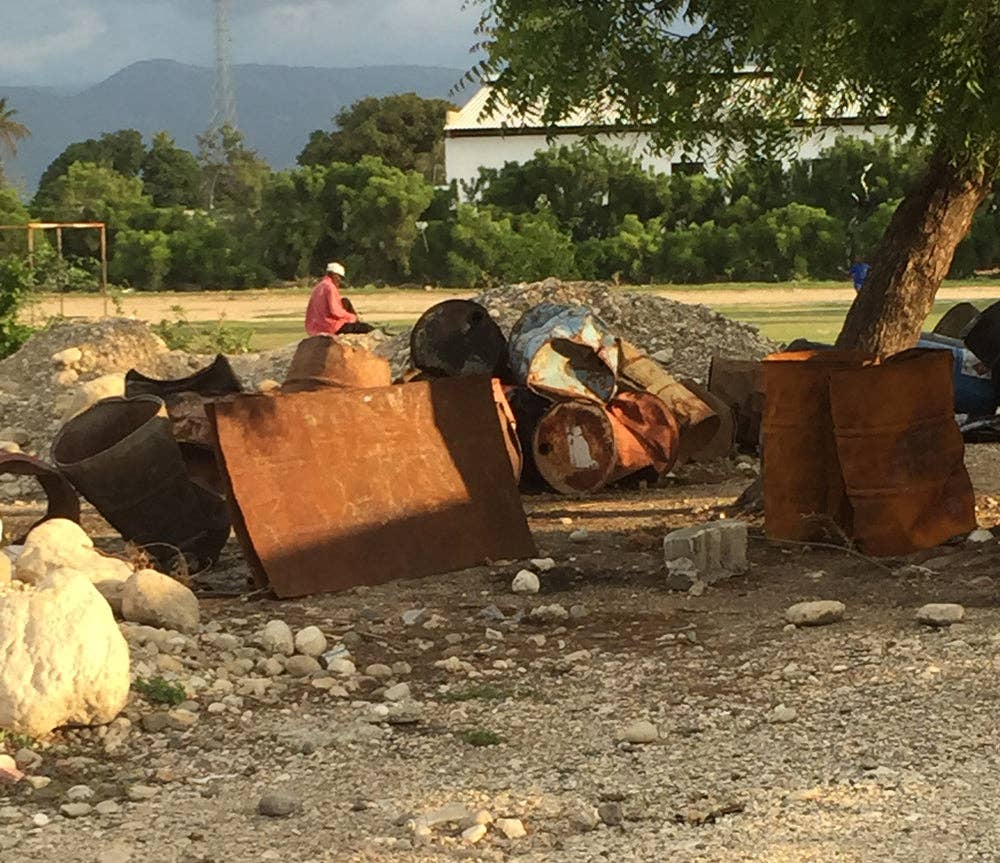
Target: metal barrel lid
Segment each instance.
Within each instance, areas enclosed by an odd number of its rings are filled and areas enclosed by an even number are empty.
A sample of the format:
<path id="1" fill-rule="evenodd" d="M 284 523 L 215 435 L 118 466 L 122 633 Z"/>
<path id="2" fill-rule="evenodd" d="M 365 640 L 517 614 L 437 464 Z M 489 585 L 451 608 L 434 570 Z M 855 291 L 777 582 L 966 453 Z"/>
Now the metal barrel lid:
<path id="1" fill-rule="evenodd" d="M 410 339 L 411 363 L 422 371 L 445 377 L 458 377 L 476 375 L 503 376 L 507 370 L 507 342 L 501 330 L 483 306 L 468 300 L 452 299 L 437 304 L 424 312 L 412 329 Z"/>
<path id="2" fill-rule="evenodd" d="M 577 400 L 556 403 L 540 418 L 534 434 L 533 451 L 536 467 L 547 483 L 558 492 L 569 495 L 580 495 L 599 491 L 608 481 L 617 465 L 617 447 L 614 427 L 604 407 L 592 401 Z"/>

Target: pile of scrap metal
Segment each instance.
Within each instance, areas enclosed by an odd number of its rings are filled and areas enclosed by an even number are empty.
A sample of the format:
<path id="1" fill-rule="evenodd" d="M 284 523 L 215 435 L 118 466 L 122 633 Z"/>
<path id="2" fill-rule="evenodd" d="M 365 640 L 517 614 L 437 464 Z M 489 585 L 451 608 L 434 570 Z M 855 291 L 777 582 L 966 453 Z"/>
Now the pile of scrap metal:
<path id="1" fill-rule="evenodd" d="M 508 340 L 485 308 L 471 301 L 449 300 L 432 307 L 419 320 L 411 332 L 411 381 L 484 374 L 494 379 L 509 406 L 508 443 L 525 491 L 545 486 L 567 495 L 586 495 L 627 477 L 655 479 L 666 475 L 679 460 L 716 458 L 730 454 L 737 429 L 731 404 L 691 380 L 677 381 L 661 365 L 612 331 L 587 307 L 544 303 L 529 309 L 515 325 Z M 719 380 L 732 381 L 734 365 L 719 360 Z M 735 378 L 748 379 L 743 368 Z"/>
<path id="2" fill-rule="evenodd" d="M 225 357 L 185 380 L 156 381 L 133 371 L 126 376 L 126 396 L 101 400 L 65 424 L 51 447 L 55 468 L 19 455 L 0 459 L 0 472 L 35 474 L 49 495 L 48 517 L 80 518 L 78 490 L 126 540 L 146 550 L 163 570 L 176 569 L 179 555 L 191 569 L 205 567 L 216 561 L 234 528 L 257 584 L 287 597 L 455 570 L 493 559 L 537 557 L 511 469 L 491 380 L 482 377 L 391 386 L 388 362 L 369 352 L 323 336 L 300 342 L 283 387 L 270 393 L 246 394 Z"/>

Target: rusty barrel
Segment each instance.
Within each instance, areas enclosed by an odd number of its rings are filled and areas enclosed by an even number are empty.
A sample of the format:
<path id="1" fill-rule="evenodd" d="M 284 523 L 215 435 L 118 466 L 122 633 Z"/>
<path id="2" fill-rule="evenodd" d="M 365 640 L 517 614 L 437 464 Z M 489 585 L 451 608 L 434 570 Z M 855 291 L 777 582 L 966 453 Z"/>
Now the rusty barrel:
<path id="1" fill-rule="evenodd" d="M 391 371 L 388 361 L 361 347 L 354 346 L 335 337 L 325 336 L 315 336 L 300 341 L 281 389 L 286 392 L 309 391 L 327 387 L 344 388 L 371 388 L 391 385 Z"/>
<path id="2" fill-rule="evenodd" d="M 410 339 L 411 363 L 420 370 L 438 377 L 455 377 L 477 375 L 505 378 L 508 368 L 507 342 L 499 327 L 482 305 L 468 300 L 451 299 L 437 304 L 424 312 L 411 330 Z"/>
<path id="3" fill-rule="evenodd" d="M 534 435 L 539 422 L 551 406 L 551 402 L 525 387 L 507 386 L 503 389 L 515 418 L 515 428 L 522 455 L 522 467 L 519 486 L 525 491 L 537 491 L 546 487 L 545 481 L 539 471 L 534 458 Z"/>
<path id="4" fill-rule="evenodd" d="M 170 566 L 179 551 L 192 556 L 200 567 L 216 560 L 230 533 L 229 512 L 223 499 L 189 480 L 177 442 L 173 437 L 164 402 L 153 396 L 104 399 L 67 422 L 52 444 L 52 460 L 59 470 L 124 538 L 144 548 L 164 566 Z"/>
<path id="5" fill-rule="evenodd" d="M 621 354 L 620 342 L 591 310 L 584 307 L 542 303 L 532 308 L 521 317 L 512 330 L 509 342 L 511 366 L 515 381 L 551 399 L 583 399 L 606 404 L 615 395 Z"/>
<path id="6" fill-rule="evenodd" d="M 862 551 L 875 556 L 896 556 L 935 546 L 955 536 L 967 534 L 976 527 L 974 491 L 964 463 L 964 442 L 954 418 L 953 361 L 950 352 L 931 349 L 914 349 L 890 358 L 881 364 L 833 371 L 830 381 L 831 405 L 839 461 L 854 514 L 853 535 Z M 764 482 L 775 465 L 767 459 Z"/>
<path id="7" fill-rule="evenodd" d="M 581 495 L 596 492 L 607 484 L 616 469 L 618 456 L 614 426 L 604 406 L 591 401 L 576 400 L 555 403 L 539 420 L 534 434 L 533 445 L 534 461 L 540 474 L 549 485 L 558 492 L 569 495 Z"/>
<path id="8" fill-rule="evenodd" d="M 658 478 L 666 475 L 676 463 L 680 449 L 680 427 L 671 410 L 663 400 L 651 393 L 625 391 L 618 393 L 607 408 L 614 430 L 617 458 L 610 480 L 615 481 L 643 470 L 651 469 Z"/>
<path id="9" fill-rule="evenodd" d="M 658 363 L 636 346 L 623 340 L 621 344 L 621 358 L 620 375 L 628 382 L 662 400 L 676 419 L 676 423 L 685 439 L 685 449 L 693 455 L 707 446 L 718 434 L 722 421 L 716 412 L 700 398 L 671 375 Z"/>
<path id="10" fill-rule="evenodd" d="M 765 406 L 763 422 L 765 527 L 769 537 L 799 541 L 820 540 L 838 532 L 848 537 L 853 536 L 854 514 L 843 479 L 831 414 L 830 379 L 835 372 L 860 368 L 872 359 L 859 352 L 827 351 L 804 351 L 772 354 L 763 363 Z"/>

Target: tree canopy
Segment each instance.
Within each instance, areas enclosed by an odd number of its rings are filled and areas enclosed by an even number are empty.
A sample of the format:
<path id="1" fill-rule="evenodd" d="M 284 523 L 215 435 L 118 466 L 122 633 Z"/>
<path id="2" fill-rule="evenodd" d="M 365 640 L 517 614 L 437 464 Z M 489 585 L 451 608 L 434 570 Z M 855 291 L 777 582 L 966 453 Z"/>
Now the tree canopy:
<path id="1" fill-rule="evenodd" d="M 145 190 L 151 196 L 154 206 L 160 207 L 177 206 L 193 207 L 199 204 L 201 174 L 197 159 L 188 151 L 177 146 L 173 138 L 164 130 L 154 136 L 151 146 L 142 163 L 142 178 Z"/>
<path id="2" fill-rule="evenodd" d="M 627 122 L 653 124 L 659 145 L 709 144 L 721 146 L 720 156 L 733 155 L 740 144 L 756 155 L 776 150 L 796 137 L 804 126 L 830 116 L 887 122 L 896 132 L 941 146 L 954 158 L 981 159 L 1000 142 L 1000 4 L 995 0 L 912 0 L 903 4 L 872 0 L 570 0 L 478 0 L 485 5 L 481 25 L 487 55 L 479 72 L 496 83 L 496 93 L 526 112 L 540 109 L 544 120 L 552 123 L 581 107 Z"/>
<path id="3" fill-rule="evenodd" d="M 337 129 L 331 132 L 316 129 L 298 159 L 300 165 L 327 165 L 337 162 L 352 163 L 367 155 L 379 156 L 386 164 L 404 171 L 419 170 L 432 182 L 443 180 L 443 172 L 439 170 L 439 176 L 434 176 L 435 165 L 443 169 L 443 130 L 446 112 L 455 107 L 447 101 L 438 99 L 425 99 L 413 93 L 365 98 L 340 111 L 334 119 Z"/>

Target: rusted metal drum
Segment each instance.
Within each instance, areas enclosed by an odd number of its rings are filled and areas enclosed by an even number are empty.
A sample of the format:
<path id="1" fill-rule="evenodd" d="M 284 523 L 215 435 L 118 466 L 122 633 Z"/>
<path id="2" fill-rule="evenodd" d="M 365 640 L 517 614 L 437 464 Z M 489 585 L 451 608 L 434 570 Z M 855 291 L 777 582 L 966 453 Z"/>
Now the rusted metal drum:
<path id="1" fill-rule="evenodd" d="M 411 362 L 418 369 L 439 377 L 455 377 L 477 375 L 504 377 L 508 367 L 507 341 L 499 327 L 484 307 L 472 301 L 452 299 L 437 304 L 426 311 L 418 320 L 411 331 L 410 340 Z"/>
<path id="2" fill-rule="evenodd" d="M 493 378 L 492 382 L 494 399 L 497 407 L 498 417 L 506 449 L 512 466 L 515 482 L 519 482 L 522 474 L 523 462 L 522 448 L 517 433 L 517 421 L 513 410 L 506 396 L 502 382 Z"/>
<path id="3" fill-rule="evenodd" d="M 671 411 L 663 400 L 647 392 L 622 391 L 618 394 L 608 407 L 615 435 L 617 455 L 617 462 L 610 481 L 616 481 L 644 469 L 652 469 L 659 478 L 670 472 L 676 462 L 680 449 L 680 431 L 678 423 Z"/>
<path id="4" fill-rule="evenodd" d="M 898 556 L 933 547 L 953 537 L 971 532 L 976 526 L 974 490 L 964 463 L 964 441 L 954 418 L 953 362 L 949 352 L 932 349 L 914 349 L 890 358 L 880 364 L 835 371 L 830 377 L 830 403 L 839 464 L 854 513 L 852 537 L 863 552 L 876 556 Z M 777 465 L 768 458 L 764 482 Z"/>
<path id="5" fill-rule="evenodd" d="M 535 463 L 540 474 L 551 487 L 562 494 L 581 495 L 595 492 L 605 486 L 616 469 L 618 455 L 614 425 L 604 407 L 592 401 L 577 400 L 555 403 L 540 419 L 534 433 L 533 450 Z"/>
<path id="6" fill-rule="evenodd" d="M 934 328 L 933 333 L 939 335 L 956 339 L 961 339 L 973 326 L 981 314 L 973 304 L 966 302 L 960 302 L 948 310 L 942 317 Z"/>
<path id="7" fill-rule="evenodd" d="M 535 431 L 541 418 L 551 408 L 551 402 L 525 387 L 507 386 L 504 389 L 508 403 L 515 417 L 516 431 L 522 454 L 522 467 L 520 481 L 521 489 L 527 491 L 537 491 L 547 487 L 544 479 L 539 472 L 534 457 L 533 443 Z"/>
<path id="8" fill-rule="evenodd" d="M 685 436 L 687 450 L 692 454 L 705 447 L 716 437 L 721 425 L 721 419 L 709 405 L 666 371 L 662 365 L 647 355 L 636 346 L 624 340 L 620 344 L 622 350 L 620 376 L 634 386 L 649 393 L 663 401 L 675 417 L 677 424 Z"/>
<path id="9" fill-rule="evenodd" d="M 773 354 L 764 360 L 765 411 L 763 420 L 765 528 L 769 537 L 797 541 L 818 541 L 838 532 L 853 537 L 855 516 L 844 482 L 831 413 L 830 380 L 836 372 L 860 368 L 873 361 L 871 356 L 858 352 L 820 350 Z"/>
<path id="10" fill-rule="evenodd" d="M 299 342 L 281 390 L 287 392 L 308 391 L 326 387 L 347 388 L 371 388 L 391 385 L 391 372 L 389 362 L 366 349 L 348 344 L 334 337 L 324 336 L 314 336 Z"/>
<path id="11" fill-rule="evenodd" d="M 511 366 L 516 381 L 543 395 L 555 399 L 583 399 L 606 404 L 615 395 L 621 354 L 620 342 L 591 310 L 583 307 L 544 303 L 527 311 L 514 326 L 509 340 Z"/>
<path id="12" fill-rule="evenodd" d="M 189 479 L 177 442 L 173 436 L 164 401 L 153 396 L 103 399 L 68 422 L 52 444 L 52 460 L 58 469 L 125 539 L 147 549 L 164 567 L 171 565 L 179 551 L 194 557 L 198 567 L 214 561 L 229 537 L 231 520 L 224 500 Z"/>

